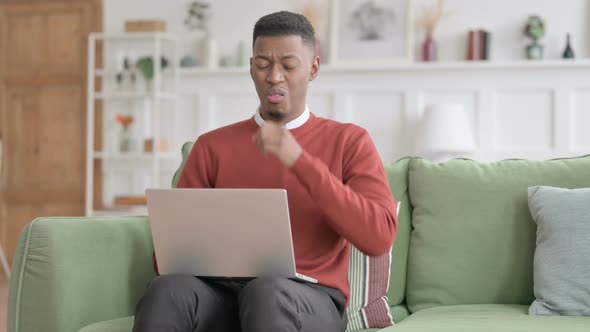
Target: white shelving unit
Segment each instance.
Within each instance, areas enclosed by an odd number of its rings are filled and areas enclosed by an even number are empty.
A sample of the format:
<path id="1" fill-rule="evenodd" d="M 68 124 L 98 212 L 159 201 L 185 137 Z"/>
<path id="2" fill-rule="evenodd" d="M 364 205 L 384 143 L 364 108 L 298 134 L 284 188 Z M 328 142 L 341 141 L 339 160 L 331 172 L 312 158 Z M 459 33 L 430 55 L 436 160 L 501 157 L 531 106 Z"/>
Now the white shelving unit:
<path id="1" fill-rule="evenodd" d="M 87 216 L 108 215 L 138 215 L 147 214 L 146 206 L 114 206 L 113 197 L 120 195 L 138 196 L 143 195 L 145 188 L 170 186 L 162 180 L 162 164 L 167 163 L 174 164 L 180 162 L 180 153 L 174 153 L 176 146 L 173 127 L 164 134 L 162 127 L 165 119 L 172 119 L 177 116 L 178 100 L 178 39 L 173 35 L 162 33 L 131 33 L 111 35 L 101 33 L 89 35 L 88 54 L 87 129 L 87 157 L 85 212 Z M 154 64 L 152 83 L 147 80 L 136 80 L 134 85 L 123 90 L 117 81 L 117 75 L 121 70 L 123 58 L 128 58 L 133 69 L 136 58 L 151 56 Z M 131 114 L 134 118 L 132 134 L 136 143 L 134 150 L 122 152 L 118 149 L 117 129 L 121 129 L 115 120 L 117 114 Z M 94 205 L 94 184 L 95 160 L 102 160 L 103 190 L 102 209 L 97 209 Z M 95 114 L 98 100 L 102 102 L 102 114 L 103 132 L 102 151 L 95 151 Z M 95 54 L 99 43 L 102 43 L 104 68 L 97 68 Z M 152 139 L 152 151 L 144 151 L 144 139 Z M 169 68 L 162 68 L 161 57 L 167 58 Z M 161 151 L 160 142 L 167 141 L 169 149 Z M 95 83 L 100 80 L 101 91 L 97 91 Z M 137 78 L 141 77 L 141 73 L 137 71 Z"/>

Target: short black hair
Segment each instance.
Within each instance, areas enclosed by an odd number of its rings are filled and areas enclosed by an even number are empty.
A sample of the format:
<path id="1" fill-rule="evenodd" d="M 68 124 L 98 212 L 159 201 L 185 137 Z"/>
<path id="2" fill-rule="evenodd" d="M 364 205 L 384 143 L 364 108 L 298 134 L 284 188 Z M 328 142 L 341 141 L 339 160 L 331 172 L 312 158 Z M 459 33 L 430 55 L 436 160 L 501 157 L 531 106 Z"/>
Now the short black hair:
<path id="1" fill-rule="evenodd" d="M 252 44 L 254 47 L 257 37 L 264 36 L 281 36 L 296 35 L 301 37 L 303 42 L 315 48 L 315 32 L 313 26 L 305 16 L 300 14 L 287 11 L 279 11 L 262 17 L 255 23 Z"/>

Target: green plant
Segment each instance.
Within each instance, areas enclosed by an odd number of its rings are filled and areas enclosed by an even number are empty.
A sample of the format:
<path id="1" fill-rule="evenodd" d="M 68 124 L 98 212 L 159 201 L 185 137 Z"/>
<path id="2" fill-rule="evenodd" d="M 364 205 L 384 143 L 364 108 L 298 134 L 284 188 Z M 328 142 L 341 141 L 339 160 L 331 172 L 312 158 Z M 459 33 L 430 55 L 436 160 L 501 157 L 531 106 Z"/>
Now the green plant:
<path id="1" fill-rule="evenodd" d="M 154 74 L 154 64 L 153 57 L 149 56 L 148 56 L 140 58 L 136 63 L 136 66 L 144 76 L 146 80 L 150 80 L 153 78 Z M 161 57 L 161 68 L 163 69 L 167 67 L 168 65 L 168 61 L 165 57 Z"/>
<path id="2" fill-rule="evenodd" d="M 545 24 L 543 20 L 540 16 L 534 15 L 528 18 L 524 31 L 524 33 L 527 37 L 532 38 L 535 42 L 541 38 L 545 35 Z"/>
<path id="3" fill-rule="evenodd" d="M 208 0 L 194 0 L 188 6 L 187 17 L 183 23 L 191 30 L 201 30 L 208 34 L 208 26 L 211 15 L 211 6 Z"/>
<path id="4" fill-rule="evenodd" d="M 444 0 L 438 0 L 435 6 L 428 7 L 424 7 L 423 14 L 418 21 L 420 25 L 426 33 L 432 35 L 436 29 L 442 19 L 446 14 L 444 9 L 445 5 Z"/>

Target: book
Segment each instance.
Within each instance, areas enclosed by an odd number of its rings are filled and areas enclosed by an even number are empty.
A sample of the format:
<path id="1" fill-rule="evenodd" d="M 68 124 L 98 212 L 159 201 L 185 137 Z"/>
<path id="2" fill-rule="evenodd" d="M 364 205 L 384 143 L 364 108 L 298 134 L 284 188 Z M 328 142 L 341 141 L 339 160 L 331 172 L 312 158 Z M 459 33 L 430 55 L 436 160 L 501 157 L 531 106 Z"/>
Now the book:
<path id="1" fill-rule="evenodd" d="M 489 31 L 481 29 L 476 30 L 469 30 L 468 37 L 467 60 L 471 61 L 480 60 L 490 60 L 490 42 L 491 40 Z"/>
<path id="2" fill-rule="evenodd" d="M 479 35 L 473 30 L 469 30 L 468 35 L 468 39 L 467 60 L 471 61 L 476 60 L 477 60 L 479 56 Z"/>
<path id="3" fill-rule="evenodd" d="M 490 58 L 490 43 L 491 39 L 490 32 L 486 30 L 479 30 L 480 50 L 480 55 L 479 59 L 482 60 L 489 60 Z"/>

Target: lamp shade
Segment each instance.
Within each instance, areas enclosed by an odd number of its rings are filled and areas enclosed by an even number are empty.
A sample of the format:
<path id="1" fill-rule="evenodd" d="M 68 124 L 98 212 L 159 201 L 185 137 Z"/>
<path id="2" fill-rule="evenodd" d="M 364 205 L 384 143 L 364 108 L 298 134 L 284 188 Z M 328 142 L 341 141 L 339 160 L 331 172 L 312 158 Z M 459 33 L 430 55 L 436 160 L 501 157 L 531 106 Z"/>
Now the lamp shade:
<path id="1" fill-rule="evenodd" d="M 419 141 L 419 147 L 422 151 L 427 153 L 470 152 L 475 150 L 474 134 L 465 110 L 462 105 L 454 104 L 435 104 L 426 106 L 421 125 L 421 133 Z"/>

